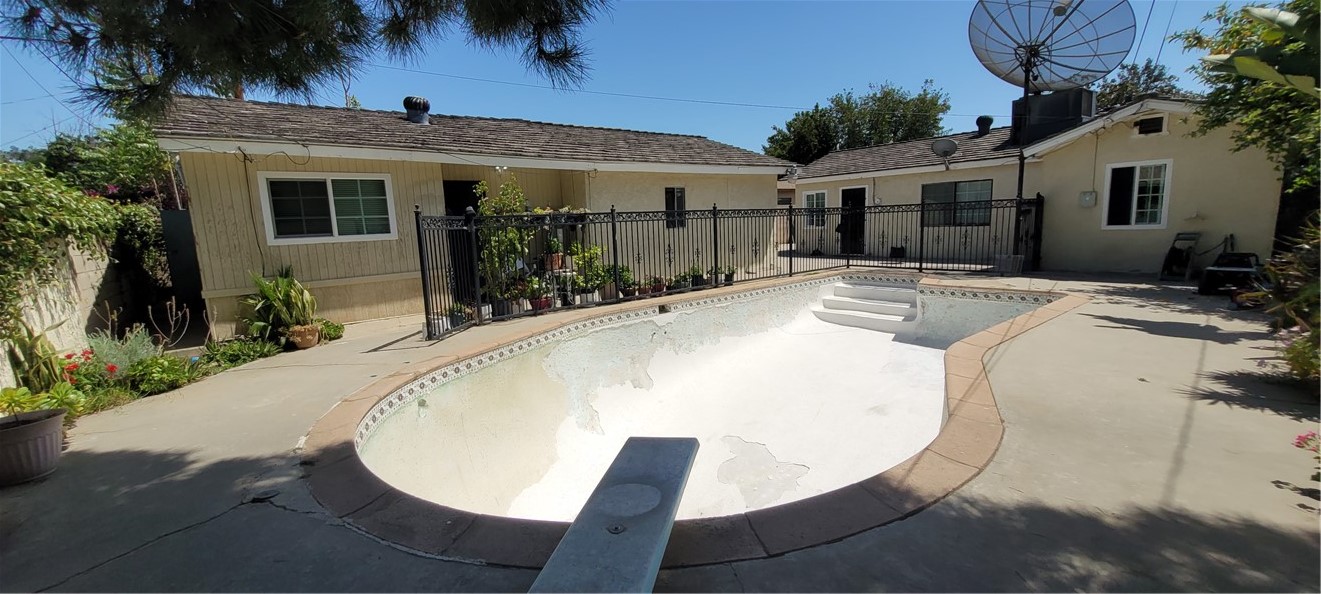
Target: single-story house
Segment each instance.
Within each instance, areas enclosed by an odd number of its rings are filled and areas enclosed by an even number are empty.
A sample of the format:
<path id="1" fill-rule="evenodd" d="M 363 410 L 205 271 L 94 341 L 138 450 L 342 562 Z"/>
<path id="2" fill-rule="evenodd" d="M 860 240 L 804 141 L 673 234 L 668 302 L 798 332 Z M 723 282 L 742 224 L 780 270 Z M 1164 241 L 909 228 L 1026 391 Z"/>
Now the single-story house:
<path id="1" fill-rule="evenodd" d="M 413 103 L 410 113 L 321 107 L 197 97 L 180 97 L 155 129 L 162 149 L 177 154 L 189 194 L 203 293 L 214 332 L 223 337 L 236 331 L 240 297 L 252 293 L 251 273 L 270 275 L 286 264 L 317 295 L 322 315 L 340 322 L 421 313 L 422 299 L 413 208 L 419 204 L 424 213 L 459 215 L 475 202 L 473 184 L 484 180 L 495 189 L 508 174 L 516 175 L 532 207 L 570 207 L 591 210 L 656 211 L 679 208 L 771 208 L 777 203 L 777 179 L 792 163 L 696 136 L 545 123 L 514 119 L 429 115 L 424 99 Z"/>
<path id="2" fill-rule="evenodd" d="M 1033 96 L 1030 120 L 1021 131 L 1011 127 L 991 128 L 991 117 L 979 117 L 979 130 L 941 137 L 955 142 L 954 152 L 945 159 L 933 150 L 937 137 L 833 152 L 799 169 L 796 206 L 805 208 L 863 204 L 874 206 L 975 202 L 1017 197 L 1020 149 L 1026 158 L 1023 198 L 1044 198 L 1040 249 L 1042 270 L 1117 272 L 1158 272 L 1177 232 L 1201 232 L 1195 266 L 1205 266 L 1221 251 L 1213 247 L 1232 234 L 1234 251 L 1254 252 L 1267 259 L 1271 251 L 1281 188 L 1280 175 L 1263 151 L 1253 148 L 1235 152 L 1228 128 L 1197 137 L 1194 103 L 1149 97 L 1097 115 L 1092 91 L 1081 90 Z M 930 227 L 939 226 L 965 233 L 997 224 L 976 215 L 963 220 L 947 217 L 928 217 L 926 238 L 942 236 Z M 801 240 L 816 246 L 815 234 L 836 234 L 839 229 L 819 228 L 800 231 Z M 882 255 L 894 246 L 873 241 L 864 248 L 869 255 Z M 832 237 L 823 244 L 827 251 L 841 244 Z"/>

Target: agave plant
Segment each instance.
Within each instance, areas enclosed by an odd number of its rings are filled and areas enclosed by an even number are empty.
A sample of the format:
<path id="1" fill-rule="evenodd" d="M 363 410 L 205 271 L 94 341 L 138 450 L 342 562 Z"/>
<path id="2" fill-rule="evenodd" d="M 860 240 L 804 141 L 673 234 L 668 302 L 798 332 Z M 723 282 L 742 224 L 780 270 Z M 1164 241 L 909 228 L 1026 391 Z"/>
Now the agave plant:
<path id="1" fill-rule="evenodd" d="M 244 299 L 244 304 L 251 310 L 251 314 L 245 319 L 250 334 L 269 340 L 279 339 L 290 327 L 310 325 L 314 323 L 317 306 L 316 300 L 306 288 L 292 276 L 291 271 L 287 268 L 282 270 L 278 276 L 268 280 L 254 273 L 252 277 L 257 293 Z"/>

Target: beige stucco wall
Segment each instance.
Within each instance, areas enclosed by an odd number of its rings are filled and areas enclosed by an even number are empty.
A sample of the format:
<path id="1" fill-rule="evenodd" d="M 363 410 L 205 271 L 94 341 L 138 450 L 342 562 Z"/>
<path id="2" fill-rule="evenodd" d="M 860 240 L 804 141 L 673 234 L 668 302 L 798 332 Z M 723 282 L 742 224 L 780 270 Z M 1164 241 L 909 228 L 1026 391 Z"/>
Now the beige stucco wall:
<path id="1" fill-rule="evenodd" d="M 1045 197 L 1041 266 L 1048 270 L 1157 272 L 1176 232 L 1195 231 L 1203 233 L 1199 251 L 1207 250 L 1233 232 L 1237 251 L 1255 252 L 1265 258 L 1270 254 L 1280 187 L 1279 176 L 1262 151 L 1253 149 L 1232 153 L 1228 129 L 1195 138 L 1187 135 L 1196 127 L 1186 116 L 1172 115 L 1167 120 L 1168 134 L 1140 137 L 1134 135 L 1131 121 L 1118 122 L 1054 151 L 1035 156 L 1026 168 L 1024 196 L 1031 197 L 1039 193 Z M 1158 228 L 1106 229 L 1102 225 L 1106 192 L 1107 164 L 1171 160 L 1166 224 Z M 826 189 L 828 207 L 839 207 L 841 188 L 865 186 L 869 205 L 919 204 L 922 184 L 992 179 L 995 199 L 1013 198 L 1016 192 L 1017 160 L 1010 159 L 985 167 L 821 183 L 799 179 L 795 208 L 804 206 L 804 193 Z M 972 242 L 999 237 L 997 220 L 988 228 L 926 228 L 927 249 L 946 254 L 968 234 Z M 869 254 L 884 254 L 895 241 L 877 241 L 883 231 L 891 238 L 914 237 L 919 230 L 914 217 L 888 216 L 889 229 L 867 228 Z M 1096 206 L 1082 206 L 1079 198 L 1082 191 L 1097 191 Z M 837 243 L 833 223 L 824 228 L 826 247 Z M 816 245 L 816 232 L 810 230 L 799 239 L 810 247 Z M 1218 250 L 1200 257 L 1196 265 L 1207 266 Z M 932 244 L 933 237 L 939 237 L 944 248 Z M 909 243 L 909 254 L 913 256 L 915 243 Z"/>
<path id="2" fill-rule="evenodd" d="M 683 227 L 669 228 L 661 221 L 628 224 L 620 233 L 620 263 L 629 267 L 636 276 L 673 276 L 695 266 L 705 271 L 717 264 L 744 269 L 773 264 L 773 219 L 769 217 L 721 220 L 718 231 L 709 217 L 688 219 Z M 684 187 L 687 209 L 708 211 L 713 205 L 720 209 L 776 208 L 776 176 L 772 174 L 752 175 L 682 174 L 596 172 L 587 174 L 588 205 L 591 211 L 608 211 L 612 204 L 618 211 L 660 211 L 665 209 L 665 187 Z M 611 246 L 606 246 L 606 261 L 612 261 Z"/>
<path id="3" fill-rule="evenodd" d="M 251 290 L 251 273 L 270 275 L 284 265 L 292 265 L 294 274 L 317 295 L 322 316 L 344 322 L 418 313 L 422 310 L 413 207 L 420 204 L 425 214 L 444 213 L 443 180 L 487 181 L 493 191 L 509 174 L 516 176 L 531 206 L 586 208 L 606 212 L 613 203 L 621 210 L 659 210 L 664 208 L 664 186 L 680 185 L 688 188 L 689 206 L 700 209 L 715 203 L 724 208 L 775 205 L 775 175 L 699 175 L 599 172 L 511 168 L 502 174 L 492 167 L 378 160 L 254 155 L 246 164 L 239 155 L 189 152 L 180 156 L 193 204 L 193 224 L 208 316 L 218 337 L 235 332 L 239 298 Z M 397 238 L 373 241 L 268 246 L 261 201 L 260 172 L 296 172 L 389 174 L 394 203 Z M 631 253 L 638 251 L 626 243 L 620 252 Z"/>
<path id="4" fill-rule="evenodd" d="M 1203 137 L 1188 137 L 1196 125 L 1176 115 L 1167 119 L 1169 134 L 1136 138 L 1130 123 L 1120 123 L 1043 157 L 1045 166 L 1032 180 L 1034 189 L 1047 197 L 1044 213 L 1043 267 L 1047 269 L 1097 271 L 1158 272 L 1175 233 L 1192 230 L 1203 234 L 1197 251 L 1208 250 L 1230 233 L 1235 235 L 1237 251 L 1255 252 L 1264 259 L 1270 255 L 1280 190 L 1279 175 L 1262 151 L 1253 149 L 1232 153 L 1229 129 L 1221 129 Z M 1107 164 L 1171 159 L 1167 217 L 1165 228 L 1103 229 Z M 1079 193 L 1091 190 L 1098 192 L 1097 206 L 1080 206 Z M 1198 258 L 1197 266 L 1208 265 L 1219 249 Z"/>

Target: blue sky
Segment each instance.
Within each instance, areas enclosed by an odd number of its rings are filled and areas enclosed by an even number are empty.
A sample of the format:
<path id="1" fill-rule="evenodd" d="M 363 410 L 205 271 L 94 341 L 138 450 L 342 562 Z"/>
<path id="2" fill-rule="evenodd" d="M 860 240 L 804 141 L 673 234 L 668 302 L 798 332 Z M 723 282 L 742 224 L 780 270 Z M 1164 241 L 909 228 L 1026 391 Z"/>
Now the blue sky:
<path id="1" fill-rule="evenodd" d="M 914 91 L 928 78 L 951 95 L 952 108 L 943 125 L 956 131 L 972 129 L 977 114 L 995 115 L 998 125 L 1007 124 L 1010 102 L 1022 92 L 984 71 L 967 45 L 967 19 L 975 3 L 963 0 L 895 1 L 838 2 L 666 1 L 616 1 L 610 12 L 588 27 L 584 35 L 592 53 L 592 75 L 583 90 L 790 107 L 808 107 L 844 89 L 865 90 L 868 84 L 889 81 Z M 773 125 L 784 123 L 795 109 L 745 107 L 628 98 L 515 86 L 369 67 L 359 73 L 350 90 L 369 108 L 400 110 L 401 98 L 412 93 L 430 98 L 433 113 L 521 118 L 553 122 L 696 134 L 759 151 Z M 0 147 L 42 144 L 58 130 L 76 132 L 107 121 L 70 101 L 71 82 L 41 55 L 4 40 L 0 68 Z M 378 59 L 373 63 L 444 74 L 544 86 L 548 83 L 525 70 L 514 51 L 487 52 L 456 36 L 437 43 L 423 56 L 407 64 Z M 1184 70 L 1198 58 L 1169 41 L 1161 48 L 1161 35 L 1194 26 L 1219 2 L 1190 0 L 1132 1 L 1140 32 L 1151 13 L 1145 33 L 1129 60 L 1159 57 L 1189 88 L 1198 88 Z M 343 105 L 341 88 L 326 88 L 314 103 Z M 260 93 L 249 93 L 249 99 L 264 99 Z"/>

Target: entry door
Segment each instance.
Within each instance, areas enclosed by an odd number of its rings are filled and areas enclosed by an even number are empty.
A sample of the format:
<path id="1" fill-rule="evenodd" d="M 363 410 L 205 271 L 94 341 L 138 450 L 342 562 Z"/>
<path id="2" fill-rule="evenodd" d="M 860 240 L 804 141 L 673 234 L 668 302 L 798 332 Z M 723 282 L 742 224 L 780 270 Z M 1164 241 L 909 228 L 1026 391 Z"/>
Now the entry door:
<path id="1" fill-rule="evenodd" d="M 848 254 L 863 254 L 865 250 L 865 222 L 866 188 L 848 188 L 841 191 L 842 218 L 840 228 L 841 252 Z"/>
<path id="2" fill-rule="evenodd" d="M 476 258 L 466 230 L 449 230 L 447 234 L 448 256 L 453 267 L 454 277 L 450 290 L 458 303 L 472 303 L 476 301 L 477 291 L 473 279 L 476 272 Z M 474 189 L 478 181 L 467 181 L 445 180 L 443 186 L 446 216 L 464 216 L 467 207 L 477 208 L 478 198 Z"/>

